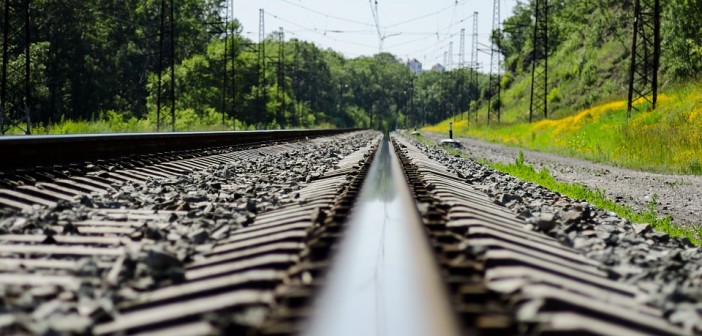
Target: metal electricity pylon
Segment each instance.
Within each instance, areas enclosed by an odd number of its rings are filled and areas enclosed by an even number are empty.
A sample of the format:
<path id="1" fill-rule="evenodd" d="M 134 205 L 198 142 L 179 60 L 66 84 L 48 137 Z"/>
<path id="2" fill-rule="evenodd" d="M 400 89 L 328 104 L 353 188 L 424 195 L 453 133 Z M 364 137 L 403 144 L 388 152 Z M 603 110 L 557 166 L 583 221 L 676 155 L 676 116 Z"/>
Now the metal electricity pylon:
<path id="1" fill-rule="evenodd" d="M 440 85 L 442 94 L 441 95 L 441 107 L 442 119 L 446 119 L 448 115 L 448 92 L 447 87 L 448 61 L 449 57 L 448 55 L 448 51 L 445 51 L 443 57 L 445 66 L 444 70 L 441 74 L 441 80 Z"/>
<path id="2" fill-rule="evenodd" d="M 548 59 L 549 55 L 548 32 L 549 5 L 547 0 L 535 0 L 534 16 L 535 20 L 533 29 L 532 74 L 529 120 L 531 123 L 535 114 L 542 112 L 544 118 L 548 118 L 548 104 L 547 100 L 548 94 Z"/>
<path id="3" fill-rule="evenodd" d="M 496 114 L 498 124 L 500 121 L 500 113 L 501 77 L 500 73 L 501 63 L 501 59 L 499 55 L 499 51 L 495 39 L 492 39 L 490 54 L 491 54 L 489 81 L 489 96 L 488 103 L 487 124 L 490 125 L 492 115 Z M 501 37 L 500 12 L 500 0 L 493 0 L 493 15 L 492 32 L 496 34 L 495 38 L 498 39 Z"/>
<path id="4" fill-rule="evenodd" d="M 278 100 L 281 104 L 279 109 L 278 120 L 279 126 L 284 129 L 286 120 L 285 115 L 286 108 L 285 85 L 285 61 L 284 34 L 284 30 L 280 26 L 278 39 L 279 37 L 278 64 L 278 77 L 277 90 Z"/>
<path id="5" fill-rule="evenodd" d="M 225 15 L 223 24 L 224 28 L 224 39 L 223 62 L 223 70 L 222 93 L 221 101 L 222 107 L 222 126 L 225 126 L 226 122 L 227 109 L 228 75 L 228 68 L 229 38 L 230 34 L 229 27 L 230 1 L 225 1 Z"/>
<path id="6" fill-rule="evenodd" d="M 472 40 L 471 57 L 471 70 L 472 68 L 471 77 L 471 84 L 472 82 L 477 89 L 479 87 L 478 78 L 478 70 L 479 66 L 478 61 L 478 53 L 479 49 L 478 38 L 478 12 L 476 11 L 473 16 Z M 476 109 L 476 124 L 478 121 L 478 114 Z"/>
<path id="7" fill-rule="evenodd" d="M 461 68 L 465 67 L 465 30 L 466 29 L 462 28 L 460 34 L 459 55 L 459 62 L 458 67 Z"/>
<path id="8" fill-rule="evenodd" d="M 258 81 L 257 100 L 261 109 L 261 111 L 264 115 L 263 119 L 266 120 L 265 114 L 266 89 L 266 68 L 265 45 L 265 16 L 264 9 L 260 9 L 259 12 L 260 15 L 259 20 L 259 30 L 258 53 Z"/>
<path id="9" fill-rule="evenodd" d="M 30 0 L 3 0 L 2 51 L 2 65 L 0 85 L 0 134 L 4 134 L 14 128 L 18 128 L 26 134 L 31 134 L 30 109 L 31 105 L 30 64 L 31 25 L 30 18 Z"/>
<path id="10" fill-rule="evenodd" d="M 414 83 L 415 79 L 415 76 L 411 76 L 409 82 L 408 98 L 409 100 L 408 116 L 406 124 L 406 128 L 408 129 L 412 127 L 417 129 L 418 120 L 418 116 L 416 115 L 416 111 L 414 111 L 414 101 L 415 87 Z"/>
<path id="11" fill-rule="evenodd" d="M 159 50 L 158 70 L 157 79 L 157 95 L 156 100 L 157 110 L 157 130 L 161 130 L 162 123 L 161 118 L 161 111 L 163 102 L 162 79 L 164 68 L 164 63 L 168 60 L 170 68 L 170 87 L 169 94 L 170 108 L 172 123 L 172 131 L 175 131 L 176 120 L 175 111 L 175 104 L 176 100 L 175 93 L 175 47 L 174 0 L 161 0 L 160 5 Z M 169 39 L 169 47 L 164 46 L 167 34 Z M 168 7 L 166 4 L 168 1 Z"/>
<path id="12" fill-rule="evenodd" d="M 658 88 L 658 72 L 660 64 L 661 39 L 660 36 L 660 18 L 661 8 L 659 0 L 635 0 L 634 13 L 634 22 L 631 55 L 631 63 L 629 77 L 629 89 L 628 98 L 627 119 L 631 118 L 631 113 L 632 109 L 638 109 L 633 105 L 640 100 L 648 101 L 652 109 L 656 108 Z"/>

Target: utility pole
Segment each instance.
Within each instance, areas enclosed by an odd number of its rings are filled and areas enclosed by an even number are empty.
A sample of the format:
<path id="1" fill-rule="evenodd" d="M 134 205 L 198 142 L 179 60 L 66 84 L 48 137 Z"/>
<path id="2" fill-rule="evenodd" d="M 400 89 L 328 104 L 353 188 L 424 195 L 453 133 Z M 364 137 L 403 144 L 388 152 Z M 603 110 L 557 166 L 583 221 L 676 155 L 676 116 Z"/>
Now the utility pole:
<path id="1" fill-rule="evenodd" d="M 414 73 L 410 78 L 409 102 L 409 111 L 408 115 L 410 116 L 410 126 L 407 128 L 412 127 L 412 123 L 416 129 L 417 125 L 417 119 L 418 119 L 414 110 L 414 96 L 415 88 L 414 83 L 415 77 Z"/>
<path id="2" fill-rule="evenodd" d="M 453 105 L 453 100 L 448 98 L 450 97 L 453 90 L 452 91 L 451 70 L 453 67 L 453 41 L 449 42 L 448 57 L 448 64 L 445 75 L 446 79 L 445 81 L 446 89 L 446 95 L 445 99 L 447 100 L 447 109 L 453 120 L 455 123 L 455 113 Z"/>
<path id="3" fill-rule="evenodd" d="M 476 11 L 473 16 L 472 40 L 471 57 L 471 67 L 472 71 L 471 76 L 471 83 L 477 88 L 479 87 L 478 78 L 478 70 L 479 66 L 478 61 L 478 12 Z M 476 120 L 476 125 L 478 121 L 477 108 L 475 112 Z"/>
<path id="4" fill-rule="evenodd" d="M 222 126 L 225 126 L 226 122 L 227 105 L 226 103 L 228 78 L 228 67 L 227 63 L 228 59 L 228 47 L 229 31 L 228 26 L 229 22 L 229 1 L 227 1 L 225 7 L 224 32 L 224 39 L 223 62 L 223 69 L 222 98 Z"/>
<path id="5" fill-rule="evenodd" d="M 449 56 L 447 50 L 444 53 L 444 63 L 445 67 L 443 73 L 441 73 L 441 79 L 442 101 L 442 118 L 440 119 L 445 119 L 448 115 L 447 109 L 448 109 L 447 99 L 448 93 L 446 87 L 448 68 L 448 62 Z"/>
<path id="6" fill-rule="evenodd" d="M 281 104 L 277 120 L 282 130 L 285 126 L 285 84 L 284 59 L 284 31 L 281 26 L 279 29 L 279 42 L 278 65 L 278 81 L 277 90 L 278 100 Z"/>
<path id="7" fill-rule="evenodd" d="M 372 3 L 371 5 L 371 9 L 374 20 L 375 26 L 379 41 L 379 53 L 382 53 L 383 51 L 384 38 L 380 28 L 380 23 L 378 7 L 378 2 L 379 1 L 375 0 L 374 5 L 374 7 Z"/>
<path id="8" fill-rule="evenodd" d="M 461 99 L 462 101 L 465 93 L 464 90 L 464 74 L 463 70 L 465 66 L 465 30 L 466 29 L 462 28 L 460 33 L 459 56 L 459 63 L 458 65 L 459 71 L 458 75 L 461 80 L 460 82 L 459 89 Z M 463 119 L 463 111 L 459 111 L 459 115 L 461 120 Z"/>
<path id="9" fill-rule="evenodd" d="M 0 84 L 0 134 L 3 135 L 16 126 L 27 135 L 31 134 L 31 128 L 30 109 L 32 105 L 30 80 L 31 60 L 30 49 L 31 41 L 30 0 L 3 0 L 2 53 L 2 70 Z M 10 57 L 23 60 L 20 66 L 12 66 Z M 23 121 L 26 127 L 22 126 Z M 12 153 L 4 153 L 9 155 Z"/>
<path id="10" fill-rule="evenodd" d="M 300 83 L 299 74 L 300 70 L 299 61 L 299 51 L 298 49 L 299 41 L 295 40 L 294 43 L 294 59 L 293 63 L 294 67 L 293 82 L 293 92 L 297 92 L 295 87 L 298 87 Z M 293 110 L 295 122 L 295 126 L 299 127 L 302 124 L 301 119 L 301 103 L 296 93 L 294 95 L 296 99 L 294 103 Z"/>
<path id="11" fill-rule="evenodd" d="M 264 123 L 266 120 L 266 113 L 265 102 L 266 98 L 265 75 L 266 70 L 265 57 L 265 24 L 264 9 L 259 9 L 259 31 L 258 54 L 258 83 L 257 98 L 259 106 L 263 115 Z"/>
<path id="12" fill-rule="evenodd" d="M 158 62 L 157 85 L 156 101 L 157 113 L 157 131 L 160 131 L 161 127 L 161 114 L 162 92 L 162 74 L 163 70 L 164 50 L 163 42 L 165 30 L 165 0 L 160 0 L 160 10 L 159 17 L 160 15 L 159 36 L 159 58 Z"/>
<path id="13" fill-rule="evenodd" d="M 234 130 L 236 130 L 237 103 L 237 96 L 238 92 L 236 74 L 236 50 L 234 41 L 237 40 L 233 37 L 236 35 L 236 29 L 234 25 L 234 4 L 233 0 L 228 0 L 229 4 L 231 22 L 228 23 L 228 25 L 231 29 L 230 35 L 233 39 L 231 46 L 231 59 L 232 65 L 231 69 L 232 89 L 232 106 L 231 111 L 232 125 Z"/>
<path id="14" fill-rule="evenodd" d="M 532 55 L 533 59 L 532 68 L 532 77 L 530 103 L 529 122 L 532 122 L 534 114 L 543 111 L 543 118 L 548 118 L 548 104 L 547 100 L 548 94 L 548 59 L 549 55 L 548 34 L 548 27 L 549 7 L 548 0 L 535 0 L 535 5 L 534 14 L 535 20 L 533 32 L 533 39 L 534 43 Z"/>
<path id="15" fill-rule="evenodd" d="M 466 29 L 462 28 L 460 34 L 459 56 L 459 62 L 458 67 L 461 68 L 465 67 L 465 30 Z"/>
<path id="16" fill-rule="evenodd" d="M 166 6 L 166 0 L 161 0 L 160 5 L 159 51 L 158 69 L 157 80 L 157 95 L 156 99 L 157 111 L 157 131 L 161 130 L 162 123 L 161 116 L 161 112 L 163 101 L 163 93 L 162 91 L 163 83 L 162 79 L 164 67 L 164 61 L 168 58 L 171 72 L 170 85 L 171 83 L 170 92 L 171 113 L 172 123 L 172 131 L 175 131 L 176 120 L 175 113 L 175 36 L 174 13 L 174 0 L 169 0 L 169 8 L 167 13 Z M 168 54 L 164 45 L 166 32 L 170 35 L 170 44 Z M 168 28 L 166 28 L 166 21 L 168 21 Z"/>
<path id="17" fill-rule="evenodd" d="M 172 127 L 172 131 L 175 132 L 176 128 L 176 124 L 175 105 L 176 101 L 175 90 L 175 61 L 176 57 L 175 40 L 175 33 L 174 14 L 175 8 L 174 4 L 174 0 L 170 0 L 170 33 L 171 65 L 170 63 L 171 71 L 171 76 L 170 80 L 171 84 L 170 90 Z"/>
<path id="18" fill-rule="evenodd" d="M 631 118 L 632 109 L 638 109 L 634 104 L 642 99 L 650 103 L 651 109 L 656 109 L 658 86 L 658 72 L 660 64 L 661 39 L 660 34 L 660 18 L 661 8 L 659 0 L 635 0 L 634 13 L 634 31 L 632 39 L 631 59 L 631 63 L 629 75 L 629 85 L 627 115 L 627 119 Z"/>
<path id="19" fill-rule="evenodd" d="M 491 46 L 491 59 L 489 81 L 489 93 L 490 97 L 488 103 L 487 124 L 490 125 L 491 119 L 491 115 L 496 112 L 497 120 L 498 124 L 500 121 L 500 113 L 501 75 L 500 77 L 501 60 L 498 47 L 493 39 Z M 500 39 L 501 35 L 500 12 L 500 0 L 493 0 L 493 16 L 492 31 L 497 33 L 496 39 Z M 496 103 L 493 103 L 493 99 L 496 95 Z M 493 109 L 493 104 L 496 105 Z"/>

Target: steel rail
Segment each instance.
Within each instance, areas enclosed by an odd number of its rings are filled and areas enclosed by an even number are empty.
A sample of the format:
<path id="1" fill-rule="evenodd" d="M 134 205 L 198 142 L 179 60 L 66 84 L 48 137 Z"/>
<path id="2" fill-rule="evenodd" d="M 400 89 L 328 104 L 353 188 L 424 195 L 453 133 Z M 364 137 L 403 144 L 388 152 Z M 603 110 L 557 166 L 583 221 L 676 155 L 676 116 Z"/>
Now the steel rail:
<path id="1" fill-rule="evenodd" d="M 42 166 L 76 163 L 83 163 L 87 161 L 117 159 L 138 155 L 142 155 L 216 147 L 240 145 L 250 145 L 276 141 L 289 141 L 309 137 L 329 136 L 357 130 L 355 129 L 321 129 L 317 130 L 278 130 L 256 131 L 210 132 L 154 133 L 137 133 L 82 135 L 15 136 L 0 137 L 0 170 L 4 171 Z"/>
<path id="2" fill-rule="evenodd" d="M 313 335 L 458 335 L 458 325 L 436 260 L 398 158 L 393 148 L 385 141 L 375 157 L 363 186 L 356 207 L 351 215 L 337 255 L 313 312 L 305 333 Z"/>

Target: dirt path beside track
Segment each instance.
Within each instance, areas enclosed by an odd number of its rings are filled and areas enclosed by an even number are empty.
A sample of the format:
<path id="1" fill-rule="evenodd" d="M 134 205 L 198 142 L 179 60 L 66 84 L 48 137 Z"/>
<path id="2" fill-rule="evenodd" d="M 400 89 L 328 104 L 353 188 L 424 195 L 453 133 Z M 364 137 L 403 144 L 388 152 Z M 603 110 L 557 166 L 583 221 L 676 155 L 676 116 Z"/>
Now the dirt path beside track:
<path id="1" fill-rule="evenodd" d="M 643 172 L 552 154 L 522 149 L 526 162 L 538 169 L 547 168 L 557 180 L 565 182 L 578 182 L 592 189 L 596 188 L 603 189 L 611 199 L 630 206 L 637 210 L 644 210 L 654 194 L 658 197 L 658 212 L 664 215 L 670 215 L 676 223 L 702 225 L 702 176 L 678 175 L 671 175 Z M 496 162 L 512 163 L 519 154 L 520 149 L 467 138 L 456 138 L 464 145 L 466 154 L 475 159 Z M 431 140 L 437 141 L 446 137 L 436 134 L 424 134 Z"/>

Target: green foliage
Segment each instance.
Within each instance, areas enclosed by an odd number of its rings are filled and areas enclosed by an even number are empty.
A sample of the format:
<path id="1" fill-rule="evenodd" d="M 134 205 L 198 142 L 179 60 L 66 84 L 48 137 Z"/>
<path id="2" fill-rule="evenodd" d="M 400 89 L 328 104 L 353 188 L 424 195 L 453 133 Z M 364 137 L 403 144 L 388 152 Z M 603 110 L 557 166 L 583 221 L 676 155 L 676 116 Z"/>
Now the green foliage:
<path id="1" fill-rule="evenodd" d="M 549 70 L 550 76 L 549 109 L 551 118 L 561 118 L 596 104 L 626 95 L 631 52 L 632 18 L 633 5 L 631 1 L 603 0 L 587 1 L 563 1 L 550 3 L 549 24 Z M 513 11 L 513 15 L 505 20 L 502 36 L 492 35 L 505 59 L 505 72 L 502 83 L 503 110 L 502 121 L 509 124 L 528 120 L 532 65 L 536 56 L 533 52 L 533 20 L 534 0 L 518 2 Z M 668 84 L 670 79 L 676 81 L 683 81 L 699 75 L 702 70 L 702 0 L 673 0 L 663 2 L 662 34 L 663 50 L 661 78 Z M 486 104 L 482 104 L 480 115 L 484 116 L 487 110 Z M 481 118 L 479 123 L 485 123 L 485 118 Z"/>
<path id="2" fill-rule="evenodd" d="M 311 43 L 292 39 L 284 40 L 276 32 L 267 37 L 260 45 L 243 36 L 243 28 L 236 20 L 220 24 L 225 2 L 220 0 L 177 0 L 174 21 L 175 38 L 174 69 L 171 68 L 170 33 L 160 34 L 161 0 L 92 1 L 67 0 L 63 1 L 35 0 L 31 4 L 33 25 L 39 28 L 32 32 L 31 86 L 33 91 L 32 119 L 36 132 L 56 132 L 155 131 L 160 117 L 163 131 L 171 129 L 171 102 L 175 106 L 176 130 L 207 127 L 235 128 L 340 127 L 361 127 L 384 128 L 418 126 L 467 111 L 472 102 L 475 107 L 485 84 L 484 76 L 465 69 L 445 73 L 427 72 L 417 76 L 412 74 L 402 60 L 388 53 L 349 59 L 334 51 L 322 49 Z M 18 67 L 23 61 L 20 51 L 25 47 L 12 41 L 9 66 Z M 265 50 L 266 64 L 258 64 L 258 50 Z M 20 83 L 21 77 L 9 78 L 11 86 Z M 162 44 L 165 58 L 163 64 L 159 61 Z M 225 41 L 224 29 L 232 33 Z M 171 69 L 176 72 L 171 85 Z M 129 129 L 116 124 L 129 125 Z"/>
<path id="3" fill-rule="evenodd" d="M 626 101 L 620 100 L 583 110 L 572 116 L 559 119 L 544 120 L 532 123 L 519 123 L 489 127 L 482 125 L 462 124 L 454 129 L 455 136 L 467 136 L 518 147 L 576 157 L 634 169 L 665 173 L 682 174 L 701 174 L 700 165 L 702 159 L 702 88 L 698 80 L 687 84 L 672 86 L 660 95 L 658 108 L 654 111 L 635 113 L 630 121 L 626 117 Z M 446 122 L 427 130 L 443 134 L 447 129 Z M 646 104 L 636 105 L 641 111 L 646 111 Z"/>
<path id="4" fill-rule="evenodd" d="M 662 51 L 663 55 L 662 66 L 673 75 L 677 77 L 688 77 L 698 75 L 702 69 L 702 0 L 670 0 L 662 2 L 663 6 L 662 33 Z"/>
<path id="5" fill-rule="evenodd" d="M 178 127 L 195 127 L 209 123 L 226 127 L 282 128 L 316 126 L 391 128 L 397 123 L 402 127 L 418 127 L 475 111 L 484 124 L 488 97 L 486 76 L 466 69 L 412 75 L 401 60 L 388 53 L 349 59 L 331 50 L 324 50 L 311 43 L 292 39 L 281 42 L 277 33 L 269 35 L 260 47 L 242 35 L 243 29 L 236 20 L 217 26 L 209 23 L 222 21 L 222 0 L 179 0 L 174 24 L 176 31 L 175 73 L 176 114 L 185 117 Z M 133 117 L 151 124 L 157 97 L 157 73 L 162 70 L 162 110 L 169 112 L 170 72 L 168 60 L 161 70 L 158 63 L 160 1 L 59 1 L 38 0 L 31 2 L 37 28 L 32 38 L 32 86 L 34 93 L 33 120 L 44 126 L 71 120 L 103 122 L 98 117 L 106 111 L 116 111 L 126 122 Z M 549 43 L 551 47 L 549 107 L 552 117 L 563 117 L 599 102 L 623 95 L 626 86 L 631 28 L 631 1 L 595 0 L 587 2 L 568 0 L 551 3 Z M 491 33 L 505 59 L 505 74 L 502 80 L 502 121 L 507 123 L 524 122 L 528 117 L 532 65 L 534 61 L 532 34 L 534 0 L 518 1 L 511 17 L 506 19 L 501 34 Z M 702 0 L 673 0 L 663 2 L 663 78 L 683 79 L 698 74 L 702 68 Z M 259 66 L 257 49 L 266 50 L 266 67 Z M 225 41 L 222 32 L 225 28 L 235 33 Z"/>
<path id="6" fill-rule="evenodd" d="M 662 34 L 663 50 L 657 111 L 635 114 L 632 120 L 626 120 L 626 97 L 631 53 L 630 49 L 632 33 L 632 2 L 615 0 L 573 1 L 554 2 L 550 14 L 550 39 L 548 111 L 550 120 L 539 121 L 542 114 L 537 112 L 535 124 L 528 124 L 530 110 L 531 70 L 534 60 L 532 35 L 526 33 L 534 27 L 528 12 L 532 13 L 534 0 L 517 4 L 514 17 L 507 19 L 500 47 L 508 62 L 503 84 L 511 83 L 502 94 L 502 126 L 485 126 L 487 105 L 476 103 L 478 120 L 473 119 L 455 130 L 457 135 L 463 134 L 505 144 L 578 157 L 638 169 L 669 173 L 702 174 L 702 136 L 699 130 L 702 125 L 702 108 L 700 104 L 699 76 L 702 71 L 702 0 L 672 0 L 663 2 Z M 446 123 L 439 123 L 432 131 L 443 132 Z M 648 111 L 646 104 L 639 104 L 641 111 Z"/>

